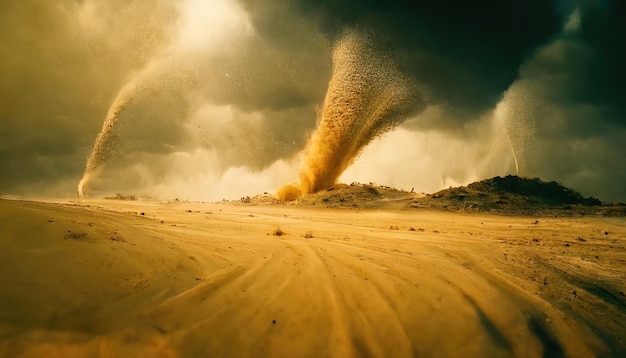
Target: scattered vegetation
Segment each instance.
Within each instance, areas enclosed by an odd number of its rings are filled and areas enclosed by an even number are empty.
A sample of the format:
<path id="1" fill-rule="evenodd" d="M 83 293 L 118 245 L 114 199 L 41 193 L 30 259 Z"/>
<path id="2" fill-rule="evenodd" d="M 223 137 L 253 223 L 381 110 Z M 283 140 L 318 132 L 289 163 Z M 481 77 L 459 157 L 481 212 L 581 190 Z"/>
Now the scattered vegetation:
<path id="1" fill-rule="evenodd" d="M 134 195 L 126 195 L 118 193 L 117 193 L 113 196 L 109 196 L 104 198 L 104 199 L 111 200 L 117 200 L 136 201 L 137 199 L 138 198 Z"/>
<path id="2" fill-rule="evenodd" d="M 327 190 L 301 197 L 294 201 L 293 204 L 298 205 L 320 205 L 326 207 L 362 208 L 373 207 L 384 204 L 399 202 L 408 205 L 412 199 L 416 199 L 417 195 L 413 193 L 384 186 L 379 186 L 373 183 L 365 184 L 353 183 L 349 185 L 343 184 L 337 184 Z"/>
<path id="3" fill-rule="evenodd" d="M 578 204 L 588 206 L 595 206 L 603 204 L 598 198 L 594 197 L 585 198 L 579 193 L 571 189 L 565 187 L 555 181 L 545 182 L 536 177 L 532 179 L 509 175 L 505 177 L 496 177 L 467 185 L 469 189 L 486 194 L 514 194 L 519 197 L 526 198 L 530 202 L 553 206 L 569 204 Z"/>

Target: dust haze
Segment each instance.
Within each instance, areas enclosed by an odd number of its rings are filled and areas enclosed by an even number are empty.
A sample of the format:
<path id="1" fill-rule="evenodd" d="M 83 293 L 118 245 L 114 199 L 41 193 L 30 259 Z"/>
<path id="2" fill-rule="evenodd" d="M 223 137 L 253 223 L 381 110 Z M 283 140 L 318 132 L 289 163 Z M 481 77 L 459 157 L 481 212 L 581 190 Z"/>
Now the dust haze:
<path id="1" fill-rule="evenodd" d="M 337 49 L 345 43 L 346 33 L 369 33 L 377 40 L 360 44 L 361 73 L 346 71 L 343 77 L 364 76 L 360 89 L 382 101 L 394 101 L 392 126 L 374 130 L 333 167 L 326 166 L 326 179 L 309 186 L 320 189 L 337 180 L 370 182 L 427 192 L 496 175 L 516 174 L 556 180 L 587 195 L 597 195 L 604 201 L 625 201 L 625 146 L 625 108 L 618 91 L 625 78 L 623 49 L 616 34 L 624 32 L 623 4 L 591 1 L 531 1 L 523 3 L 487 1 L 479 5 L 456 2 L 448 6 L 426 4 L 331 2 L 279 2 L 172 0 L 155 4 L 143 1 L 64 1 L 51 3 L 30 1 L 0 5 L 0 54 L 0 137 L 0 194 L 74 197 L 80 180 L 87 195 L 98 196 L 120 191 L 156 197 L 214 200 L 275 191 L 283 185 L 302 182 L 315 142 L 324 141 L 323 109 L 331 94 L 346 95 L 333 78 L 337 68 Z M 386 110 L 378 102 L 351 119 L 366 121 L 366 113 Z"/>

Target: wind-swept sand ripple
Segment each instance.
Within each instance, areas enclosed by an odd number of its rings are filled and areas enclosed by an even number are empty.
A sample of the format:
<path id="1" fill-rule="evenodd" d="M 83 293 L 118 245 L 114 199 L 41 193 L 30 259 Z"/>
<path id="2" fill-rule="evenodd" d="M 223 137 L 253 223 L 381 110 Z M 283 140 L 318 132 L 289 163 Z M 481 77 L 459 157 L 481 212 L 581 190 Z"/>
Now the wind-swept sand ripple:
<path id="1" fill-rule="evenodd" d="M 619 356 L 626 353 L 626 248 L 626 222 L 622 219 L 562 219 L 456 214 L 416 210 L 402 211 L 362 211 L 222 204 L 93 201 L 42 203 L 1 200 L 0 205 L 0 303 L 0 356 L 151 356 L 180 357 L 203 356 L 340 356 L 451 357 L 462 356 L 515 357 L 544 356 Z M 274 236 L 277 227 L 287 235 Z"/>

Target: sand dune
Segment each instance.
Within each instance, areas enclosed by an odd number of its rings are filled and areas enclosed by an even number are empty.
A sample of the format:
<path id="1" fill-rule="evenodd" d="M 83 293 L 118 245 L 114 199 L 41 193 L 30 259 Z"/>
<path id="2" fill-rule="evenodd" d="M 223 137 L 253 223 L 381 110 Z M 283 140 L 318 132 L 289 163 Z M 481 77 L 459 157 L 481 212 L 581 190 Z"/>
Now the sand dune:
<path id="1" fill-rule="evenodd" d="M 389 357 L 483 357 L 559 357 L 624 356 L 626 352 L 626 222 L 623 218 L 540 218 L 448 213 L 415 209 L 396 211 L 332 209 L 275 205 L 172 203 L 109 200 L 41 202 L 0 200 L 0 356 L 15 357 L 76 356 L 83 357 L 149 356 L 172 357 L 215 356 L 341 357 L 364 356 Z M 278 228 L 286 235 L 273 235 Z"/>

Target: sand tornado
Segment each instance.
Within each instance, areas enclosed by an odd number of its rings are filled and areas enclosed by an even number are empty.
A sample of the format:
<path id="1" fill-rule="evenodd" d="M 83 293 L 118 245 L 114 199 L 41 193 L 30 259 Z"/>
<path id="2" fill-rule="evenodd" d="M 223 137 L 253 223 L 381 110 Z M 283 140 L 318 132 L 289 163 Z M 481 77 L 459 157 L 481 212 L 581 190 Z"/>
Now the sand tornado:
<path id="1" fill-rule="evenodd" d="M 136 76 L 125 84 L 118 93 L 105 118 L 103 126 L 95 141 L 93 149 L 88 158 L 83 176 L 79 182 L 77 190 L 77 194 L 79 198 L 84 198 L 84 190 L 91 179 L 112 154 L 112 143 L 114 139 L 114 128 L 121 114 L 128 105 L 132 102 L 136 92 L 138 80 L 138 76 Z"/>
<path id="2" fill-rule="evenodd" d="M 328 188 L 333 185 L 346 168 L 351 165 L 362 149 L 375 138 L 393 128 L 403 121 L 411 112 L 424 107 L 423 100 L 418 96 L 416 87 L 410 79 L 402 73 L 397 64 L 390 55 L 377 49 L 375 41 L 368 35 L 354 31 L 345 33 L 335 44 L 333 50 L 333 69 L 322 109 L 319 115 L 316 129 L 308 141 L 304 154 L 304 159 L 299 177 L 300 186 L 288 185 L 278 190 L 278 195 L 281 200 L 292 200 L 303 194 L 313 193 Z"/>

